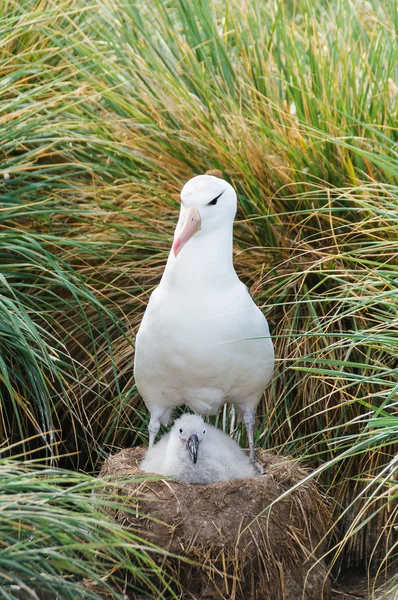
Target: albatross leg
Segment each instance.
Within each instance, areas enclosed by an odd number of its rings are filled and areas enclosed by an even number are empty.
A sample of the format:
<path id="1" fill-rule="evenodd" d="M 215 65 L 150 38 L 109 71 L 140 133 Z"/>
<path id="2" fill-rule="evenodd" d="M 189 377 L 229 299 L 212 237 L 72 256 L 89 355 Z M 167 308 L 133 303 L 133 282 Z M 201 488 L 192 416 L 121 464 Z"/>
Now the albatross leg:
<path id="1" fill-rule="evenodd" d="M 151 417 L 148 428 L 149 436 L 149 442 L 148 447 L 151 448 L 154 444 L 155 439 L 159 431 L 160 427 L 160 422 L 157 418 L 153 418 L 153 416 L 151 416 Z"/>
<path id="2" fill-rule="evenodd" d="M 254 411 L 246 409 L 243 414 L 243 419 L 247 434 L 248 441 L 249 445 L 249 454 L 251 462 L 253 463 L 255 462 L 254 443 L 253 439 L 254 433 L 254 428 L 255 418 Z"/>
<path id="3" fill-rule="evenodd" d="M 151 448 L 153 445 L 160 428 L 160 424 L 166 425 L 169 423 L 172 409 L 168 408 L 163 408 L 153 407 L 150 411 L 151 416 L 148 428 L 149 436 L 149 443 L 148 447 Z"/>
<path id="4" fill-rule="evenodd" d="M 253 410 L 247 409 L 243 411 L 243 421 L 246 429 L 249 446 L 249 454 L 250 460 L 253 465 L 257 471 L 261 474 L 263 474 L 263 470 L 256 458 L 254 448 L 254 439 L 253 441 L 254 433 L 255 415 Z"/>

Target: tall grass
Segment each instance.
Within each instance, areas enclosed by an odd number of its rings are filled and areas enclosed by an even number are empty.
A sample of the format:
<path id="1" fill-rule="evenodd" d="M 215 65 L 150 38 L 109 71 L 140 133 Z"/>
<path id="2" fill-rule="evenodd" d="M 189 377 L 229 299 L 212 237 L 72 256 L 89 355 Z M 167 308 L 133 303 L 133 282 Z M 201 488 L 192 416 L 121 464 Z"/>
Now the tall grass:
<path id="1" fill-rule="evenodd" d="M 322 470 L 321 484 L 335 500 L 342 564 L 383 563 L 394 556 L 397 486 L 397 304 L 398 174 L 397 135 L 398 81 L 397 8 L 394 2 L 315 1 L 265 2 L 157 0 L 153 3 L 112 1 L 12 2 L 2 5 L 0 62 L 0 169 L 10 177 L 1 181 L 0 246 L 2 265 L 0 319 L 2 434 L 13 442 L 38 432 L 51 451 L 53 439 L 62 440 L 68 452 L 80 451 L 75 464 L 92 467 L 107 450 L 145 440 L 147 415 L 136 394 L 132 374 L 134 335 L 149 295 L 159 278 L 166 258 L 177 213 L 179 188 L 187 178 L 217 167 L 238 190 L 240 207 L 235 233 L 235 265 L 270 321 L 278 358 L 278 371 L 259 411 L 258 444 L 306 458 L 309 464 Z"/>
<path id="2" fill-rule="evenodd" d="M 132 530 L 125 530 L 106 514 L 107 509 L 122 506 L 123 499 L 112 493 L 113 482 L 74 472 L 45 467 L 33 459 L 29 461 L 20 462 L 1 457 L 0 462 L 0 597 L 10 600 L 25 598 L 50 598 L 99 600 L 105 596 L 123 600 L 127 593 L 135 594 L 143 591 L 155 599 L 164 598 L 164 592 L 168 591 L 168 598 L 174 597 L 160 568 L 154 560 L 154 555 L 160 551 L 143 540 Z M 103 492 L 106 488 L 106 500 Z"/>

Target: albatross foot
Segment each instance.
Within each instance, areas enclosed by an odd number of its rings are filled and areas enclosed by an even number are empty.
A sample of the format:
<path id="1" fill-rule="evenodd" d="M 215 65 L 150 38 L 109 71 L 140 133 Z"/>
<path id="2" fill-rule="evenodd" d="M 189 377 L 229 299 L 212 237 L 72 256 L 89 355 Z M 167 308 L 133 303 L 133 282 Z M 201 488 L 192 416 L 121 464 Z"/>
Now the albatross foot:
<path id="1" fill-rule="evenodd" d="M 265 471 L 263 467 L 258 461 L 257 459 L 252 459 L 251 462 L 252 465 L 255 470 L 258 474 L 259 475 L 264 475 L 265 473 Z"/>

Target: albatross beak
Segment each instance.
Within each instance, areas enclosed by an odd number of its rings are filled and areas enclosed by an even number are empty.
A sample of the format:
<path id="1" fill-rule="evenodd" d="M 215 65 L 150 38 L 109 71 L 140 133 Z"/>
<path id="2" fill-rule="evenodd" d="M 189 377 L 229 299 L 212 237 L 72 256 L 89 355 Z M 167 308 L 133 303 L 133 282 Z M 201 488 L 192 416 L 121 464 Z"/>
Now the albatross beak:
<path id="1" fill-rule="evenodd" d="M 187 443 L 187 449 L 194 464 L 196 464 L 197 460 L 199 445 L 199 440 L 197 434 L 193 434 L 188 438 Z"/>
<path id="2" fill-rule="evenodd" d="M 192 206 L 187 209 L 186 213 L 185 220 L 183 227 L 179 235 L 175 240 L 173 246 L 173 252 L 176 257 L 183 247 L 196 232 L 200 229 L 201 223 L 201 219 L 198 211 L 196 207 Z"/>

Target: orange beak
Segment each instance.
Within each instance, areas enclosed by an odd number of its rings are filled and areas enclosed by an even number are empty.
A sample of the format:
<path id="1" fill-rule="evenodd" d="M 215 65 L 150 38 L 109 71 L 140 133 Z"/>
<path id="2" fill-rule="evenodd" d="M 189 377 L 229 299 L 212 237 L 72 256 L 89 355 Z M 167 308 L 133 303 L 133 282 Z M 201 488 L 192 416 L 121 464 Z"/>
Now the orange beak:
<path id="1" fill-rule="evenodd" d="M 179 235 L 175 240 L 173 244 L 173 250 L 175 257 L 176 257 L 184 246 L 195 233 L 200 230 L 201 223 L 201 219 L 198 211 L 196 207 L 192 206 L 187 209 L 186 213 L 185 220 L 183 227 Z"/>

